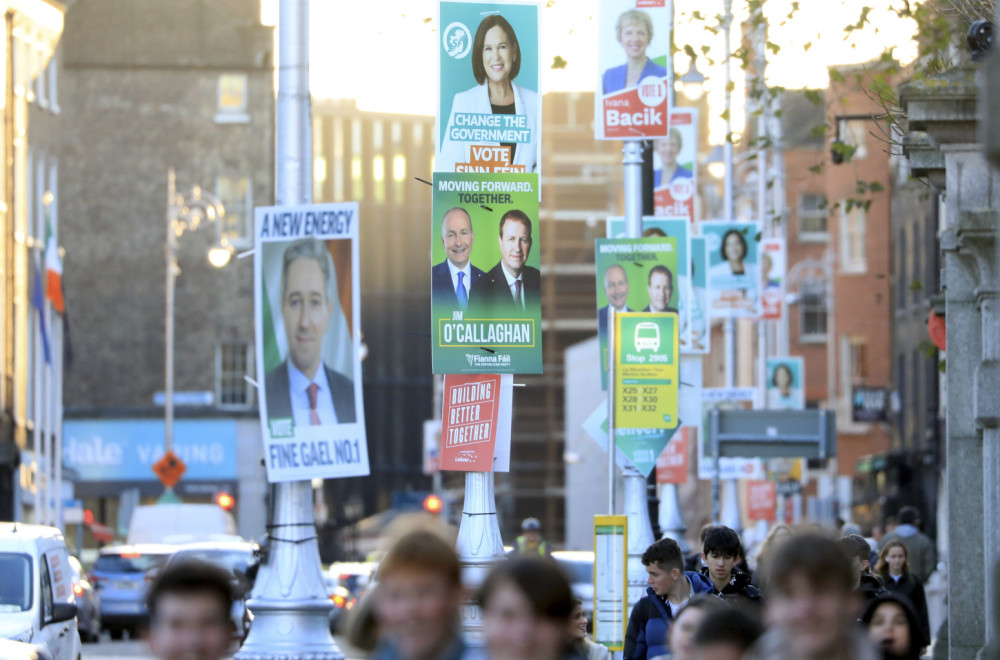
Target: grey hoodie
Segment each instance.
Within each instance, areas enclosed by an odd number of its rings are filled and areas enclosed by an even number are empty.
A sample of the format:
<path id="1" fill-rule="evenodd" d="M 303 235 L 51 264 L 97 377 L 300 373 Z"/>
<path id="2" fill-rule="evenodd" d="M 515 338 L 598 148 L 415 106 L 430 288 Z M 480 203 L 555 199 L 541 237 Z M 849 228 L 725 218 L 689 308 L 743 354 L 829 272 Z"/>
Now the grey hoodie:
<path id="1" fill-rule="evenodd" d="M 788 642 L 783 630 L 779 626 L 772 628 L 765 633 L 744 656 L 742 660 L 804 660 L 794 655 L 788 647 Z M 853 628 L 849 637 L 841 646 L 850 650 L 844 656 L 854 660 L 882 660 L 881 652 L 871 645 L 861 628 Z"/>

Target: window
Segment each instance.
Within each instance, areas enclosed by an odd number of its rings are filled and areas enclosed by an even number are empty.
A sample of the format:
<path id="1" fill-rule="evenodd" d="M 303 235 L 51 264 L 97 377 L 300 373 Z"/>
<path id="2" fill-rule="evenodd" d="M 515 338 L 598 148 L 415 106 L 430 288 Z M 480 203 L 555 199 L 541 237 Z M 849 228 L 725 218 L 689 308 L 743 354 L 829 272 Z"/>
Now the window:
<path id="1" fill-rule="evenodd" d="M 827 315 L 826 282 L 817 280 L 802 282 L 800 289 L 799 305 L 800 323 L 800 342 L 818 342 L 825 341 L 827 330 Z"/>
<path id="2" fill-rule="evenodd" d="M 840 245 L 841 269 L 848 273 L 863 273 L 866 269 L 866 212 L 864 208 L 853 204 L 848 211 L 846 200 L 841 202 L 840 231 Z"/>
<path id="3" fill-rule="evenodd" d="M 827 241 L 827 205 L 825 197 L 819 194 L 804 193 L 799 196 L 798 207 L 799 239 L 803 241 Z"/>
<path id="4" fill-rule="evenodd" d="M 53 612 L 52 584 L 48 566 L 48 558 L 46 554 L 39 563 L 40 571 L 40 592 L 42 600 L 42 618 L 43 622 L 51 620 Z"/>
<path id="5" fill-rule="evenodd" d="M 850 369 L 849 373 L 851 385 L 864 385 L 868 376 L 867 345 L 866 337 L 850 337 L 848 340 L 848 362 Z"/>
<path id="6" fill-rule="evenodd" d="M 220 343 L 217 353 L 217 388 L 216 397 L 219 407 L 234 407 L 245 408 L 251 404 L 249 386 L 244 377 L 248 372 L 249 356 L 249 347 L 247 343 L 242 342 Z"/>
<path id="7" fill-rule="evenodd" d="M 51 57 L 47 69 L 47 82 L 49 89 L 49 96 L 50 108 L 52 112 L 58 114 L 60 111 L 58 100 L 58 67 L 60 59 L 60 52 L 58 49 Z"/>
<path id="8" fill-rule="evenodd" d="M 218 89 L 217 113 L 214 120 L 218 123 L 245 123 L 249 121 L 249 116 L 247 112 L 248 78 L 246 74 L 238 73 L 228 73 L 219 75 Z"/>
<path id="9" fill-rule="evenodd" d="M 843 119 L 839 120 L 838 133 L 840 140 L 845 144 L 855 148 L 850 160 L 866 158 L 867 154 L 867 144 L 869 128 L 869 120 L 865 119 Z"/>
<path id="10" fill-rule="evenodd" d="M 217 178 L 216 189 L 216 194 L 225 209 L 225 215 L 222 221 L 222 236 L 234 245 L 248 244 L 252 233 L 251 225 L 252 221 L 252 185 L 248 177 L 228 177 L 222 176 Z"/>

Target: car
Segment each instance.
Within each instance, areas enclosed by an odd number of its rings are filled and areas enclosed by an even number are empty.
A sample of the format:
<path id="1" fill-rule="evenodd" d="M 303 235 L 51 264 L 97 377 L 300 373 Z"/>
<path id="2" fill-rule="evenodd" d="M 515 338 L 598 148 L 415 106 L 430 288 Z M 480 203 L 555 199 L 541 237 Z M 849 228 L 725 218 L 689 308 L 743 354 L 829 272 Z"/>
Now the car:
<path id="1" fill-rule="evenodd" d="M 328 572 L 323 575 L 324 583 L 328 597 L 333 604 L 329 616 L 329 625 L 331 634 L 337 634 L 337 627 L 343 612 L 348 611 L 353 604 L 349 590 L 339 585 L 336 580 Z"/>
<path id="2" fill-rule="evenodd" d="M 377 562 L 337 562 L 330 565 L 327 573 L 336 581 L 338 585 L 348 590 L 352 599 L 356 600 L 367 588 L 378 566 Z"/>
<path id="3" fill-rule="evenodd" d="M 595 556 L 593 551 L 553 551 L 552 556 L 570 580 L 574 596 L 582 601 L 582 606 L 589 622 L 593 624 L 594 584 L 594 566 Z"/>
<path id="4" fill-rule="evenodd" d="M 76 557 L 71 555 L 69 561 L 72 573 L 73 589 L 78 607 L 77 623 L 82 642 L 98 642 L 101 630 L 100 605 L 100 600 L 94 588 L 87 578 L 80 562 Z"/>
<path id="5" fill-rule="evenodd" d="M 14 654 L 22 651 L 44 657 L 46 653 L 55 660 L 75 660 L 79 658 L 81 645 L 76 618 L 78 608 L 73 590 L 69 554 L 61 531 L 53 527 L 16 523 L 0 523 L 0 603 L 0 638 L 30 645 L 39 648 L 12 650 L 10 656 L 0 647 L 4 657 L 19 657 Z"/>
<path id="6" fill-rule="evenodd" d="M 92 569 L 90 579 L 100 599 L 100 615 L 103 626 L 115 640 L 121 639 L 127 630 L 131 638 L 136 638 L 141 630 L 148 624 L 148 613 L 146 609 L 145 598 L 150 571 L 162 567 L 176 550 L 177 546 L 162 544 L 113 545 L 102 548 Z"/>
<path id="7" fill-rule="evenodd" d="M 256 575 L 255 567 L 259 560 L 259 548 L 256 543 L 245 541 L 229 541 L 225 542 L 206 542 L 190 543 L 179 546 L 167 562 L 164 569 L 181 562 L 191 560 L 201 561 L 216 565 L 232 575 L 234 600 L 231 616 L 233 623 L 235 636 L 240 640 L 245 638 L 252 620 L 252 615 L 246 607 L 246 600 L 252 587 L 248 574 Z"/>

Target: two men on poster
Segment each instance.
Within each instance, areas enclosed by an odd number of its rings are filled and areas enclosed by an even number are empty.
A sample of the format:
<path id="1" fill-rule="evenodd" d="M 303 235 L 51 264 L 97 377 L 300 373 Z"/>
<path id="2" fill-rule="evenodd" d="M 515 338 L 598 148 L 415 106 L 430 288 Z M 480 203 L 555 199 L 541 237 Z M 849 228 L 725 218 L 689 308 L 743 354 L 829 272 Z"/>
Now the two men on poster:
<path id="1" fill-rule="evenodd" d="M 538 176 L 534 174 L 488 174 L 438 173 L 434 175 L 433 214 L 435 218 L 432 258 L 432 348 L 435 373 L 541 373 L 541 277 L 534 229 L 538 214 Z"/>

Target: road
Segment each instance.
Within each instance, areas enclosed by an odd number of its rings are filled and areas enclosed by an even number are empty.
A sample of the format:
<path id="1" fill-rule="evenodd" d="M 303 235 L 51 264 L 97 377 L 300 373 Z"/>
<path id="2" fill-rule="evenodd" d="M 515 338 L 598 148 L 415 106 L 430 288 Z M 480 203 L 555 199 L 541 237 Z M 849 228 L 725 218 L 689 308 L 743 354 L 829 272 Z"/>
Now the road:
<path id="1" fill-rule="evenodd" d="M 149 660 L 151 656 L 144 641 L 140 640 L 131 640 L 113 641 L 105 634 L 97 644 L 83 644 L 82 649 L 82 660 Z M 363 660 L 368 656 L 350 648 L 342 639 L 337 638 L 337 644 L 345 655 L 345 660 Z"/>

